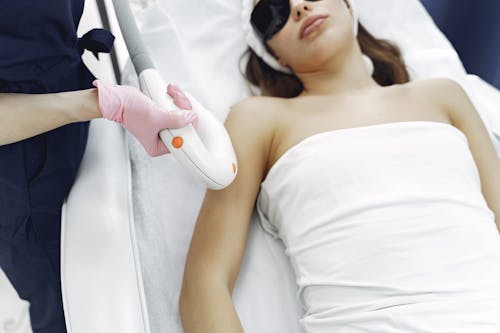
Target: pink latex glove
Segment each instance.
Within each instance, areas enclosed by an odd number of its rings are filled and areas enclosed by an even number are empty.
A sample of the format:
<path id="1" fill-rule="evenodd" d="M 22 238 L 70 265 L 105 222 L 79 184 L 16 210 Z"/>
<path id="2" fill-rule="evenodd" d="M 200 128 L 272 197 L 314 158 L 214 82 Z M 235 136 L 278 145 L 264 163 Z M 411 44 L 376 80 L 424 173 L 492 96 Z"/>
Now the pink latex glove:
<path id="1" fill-rule="evenodd" d="M 99 80 L 95 80 L 93 84 L 98 90 L 99 109 L 104 118 L 114 121 L 120 124 L 135 136 L 151 156 L 159 156 L 169 153 L 168 149 L 164 144 L 159 136 L 159 132 L 167 128 L 182 128 L 190 124 L 197 125 L 197 114 L 192 111 L 165 111 L 137 89 L 129 86 L 109 85 Z M 187 110 L 192 108 L 189 102 L 179 89 L 174 90 L 175 97 L 174 101 L 179 108 Z"/>
<path id="2" fill-rule="evenodd" d="M 189 100 L 180 89 L 177 85 L 172 84 L 168 84 L 167 89 L 167 93 L 168 93 L 170 97 L 172 97 L 176 106 L 183 110 L 192 110 L 192 105 Z"/>
<path id="3" fill-rule="evenodd" d="M 168 84 L 167 88 L 167 92 L 168 94 L 173 100 L 176 106 L 183 110 L 192 110 L 192 105 L 189 99 L 181 90 L 177 85 L 172 84 Z M 199 120 L 197 116 L 193 121 L 193 127 L 197 129 L 198 122 Z"/>

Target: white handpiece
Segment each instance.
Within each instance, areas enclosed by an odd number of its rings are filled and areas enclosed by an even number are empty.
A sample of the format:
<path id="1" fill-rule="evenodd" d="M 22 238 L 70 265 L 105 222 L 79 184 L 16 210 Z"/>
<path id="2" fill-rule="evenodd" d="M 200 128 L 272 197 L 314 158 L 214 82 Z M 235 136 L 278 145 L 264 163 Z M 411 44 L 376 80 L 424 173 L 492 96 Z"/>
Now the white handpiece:
<path id="1" fill-rule="evenodd" d="M 166 129 L 160 132 L 161 139 L 181 164 L 205 182 L 208 188 L 216 190 L 225 188 L 230 185 L 236 176 L 238 168 L 236 156 L 229 137 L 223 125 L 208 111 L 190 95 L 186 93 L 195 111 L 198 115 L 199 122 L 196 130 L 190 125 L 181 129 Z M 167 85 L 156 69 L 149 68 L 139 74 L 140 89 L 160 106 L 168 110 L 178 109 L 166 93 Z"/>

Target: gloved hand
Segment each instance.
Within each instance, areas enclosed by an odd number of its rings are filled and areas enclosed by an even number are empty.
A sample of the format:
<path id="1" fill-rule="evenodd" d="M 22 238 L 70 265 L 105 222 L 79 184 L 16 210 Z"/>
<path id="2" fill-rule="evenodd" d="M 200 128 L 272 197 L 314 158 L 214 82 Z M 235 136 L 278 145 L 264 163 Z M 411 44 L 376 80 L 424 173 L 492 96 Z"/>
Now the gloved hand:
<path id="1" fill-rule="evenodd" d="M 167 88 L 167 92 L 172 99 L 173 99 L 176 106 L 183 110 L 192 110 L 192 105 L 187 97 L 180 89 L 179 87 L 173 84 L 168 84 Z"/>
<path id="2" fill-rule="evenodd" d="M 151 156 L 159 156 L 170 152 L 164 144 L 159 136 L 159 132 L 167 128 L 182 128 L 190 124 L 197 125 L 197 114 L 192 111 L 165 111 L 137 89 L 129 86 L 109 85 L 99 80 L 95 80 L 93 84 L 98 90 L 99 109 L 104 118 L 114 121 L 120 124 L 135 136 L 140 142 Z M 175 93 L 174 103 L 182 109 L 190 109 L 189 101 L 182 94 L 179 89 Z"/>
<path id="3" fill-rule="evenodd" d="M 183 92 L 178 86 L 171 84 L 167 85 L 167 92 L 170 97 L 174 100 L 175 105 L 184 110 L 192 110 L 199 113 L 208 112 L 203 105 L 199 103 L 196 99 L 187 92 Z M 198 118 L 193 121 L 193 126 L 197 129 Z"/>

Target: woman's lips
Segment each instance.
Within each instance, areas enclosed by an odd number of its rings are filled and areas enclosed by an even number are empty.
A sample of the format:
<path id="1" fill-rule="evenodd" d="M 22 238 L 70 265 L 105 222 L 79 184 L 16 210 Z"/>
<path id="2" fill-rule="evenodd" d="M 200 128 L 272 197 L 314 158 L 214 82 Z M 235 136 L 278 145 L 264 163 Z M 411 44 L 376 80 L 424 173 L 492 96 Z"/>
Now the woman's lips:
<path id="1" fill-rule="evenodd" d="M 325 15 L 318 15 L 307 18 L 302 25 L 300 31 L 300 39 L 303 39 L 313 32 L 317 30 L 318 30 L 321 25 L 326 19 L 329 16 Z"/>

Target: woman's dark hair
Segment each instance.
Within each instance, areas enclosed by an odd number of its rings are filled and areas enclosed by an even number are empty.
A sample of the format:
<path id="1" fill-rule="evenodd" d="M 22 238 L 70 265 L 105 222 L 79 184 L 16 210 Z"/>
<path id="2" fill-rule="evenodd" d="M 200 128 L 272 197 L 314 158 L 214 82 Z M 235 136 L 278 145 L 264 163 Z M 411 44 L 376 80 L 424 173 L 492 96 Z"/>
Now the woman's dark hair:
<path id="1" fill-rule="evenodd" d="M 381 39 L 377 39 L 373 36 L 360 24 L 357 39 L 362 52 L 372 60 L 374 65 L 374 72 L 372 76 L 377 83 L 383 86 L 387 86 L 395 84 L 405 83 L 409 81 L 409 75 L 401 55 L 400 49 L 394 44 L 386 40 Z M 275 70 L 268 65 L 261 59 L 249 48 L 249 58 L 245 71 L 245 75 L 248 81 L 261 89 L 263 95 L 288 98 L 294 97 L 300 94 L 303 90 L 303 85 L 297 76 L 280 72 Z M 271 50 L 266 46 L 271 53 L 272 54 Z"/>

